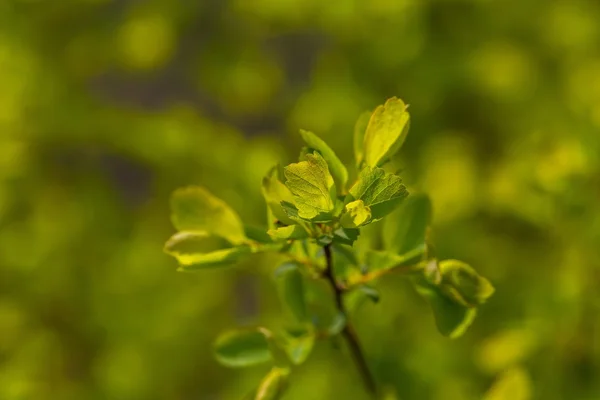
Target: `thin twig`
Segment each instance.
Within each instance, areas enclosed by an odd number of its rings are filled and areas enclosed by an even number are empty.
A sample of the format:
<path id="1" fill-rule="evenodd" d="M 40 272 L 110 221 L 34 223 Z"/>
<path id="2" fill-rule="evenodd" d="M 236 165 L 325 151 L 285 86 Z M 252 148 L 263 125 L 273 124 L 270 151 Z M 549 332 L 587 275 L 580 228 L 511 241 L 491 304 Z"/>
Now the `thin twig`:
<path id="1" fill-rule="evenodd" d="M 375 381 L 370 371 L 362 350 L 355 330 L 349 319 L 343 300 L 343 291 L 338 285 L 335 278 L 333 268 L 333 262 L 331 245 L 326 245 L 324 249 L 326 260 L 326 265 L 325 276 L 329 282 L 333 290 L 337 309 L 346 317 L 346 323 L 342 333 L 350 348 L 352 356 L 356 364 L 360 374 L 368 391 L 375 396 L 377 392 Z"/>

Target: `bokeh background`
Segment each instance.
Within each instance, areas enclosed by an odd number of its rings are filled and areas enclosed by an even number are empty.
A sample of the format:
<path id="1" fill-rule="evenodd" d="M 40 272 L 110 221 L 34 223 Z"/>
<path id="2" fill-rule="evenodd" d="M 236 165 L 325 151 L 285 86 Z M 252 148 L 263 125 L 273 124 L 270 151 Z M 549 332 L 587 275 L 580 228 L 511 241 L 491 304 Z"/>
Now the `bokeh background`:
<path id="1" fill-rule="evenodd" d="M 354 318 L 369 361 L 380 382 L 395 390 L 399 399 L 480 399 L 497 377 L 508 370 L 534 399 L 600 399 L 600 76 L 600 4 L 592 0 L 335 0 L 205 0 L 201 1 L 105 0 L 3 0 L 0 4 L 0 399 L 187 399 L 237 399 L 254 387 L 268 367 L 232 371 L 215 363 L 210 344 L 220 331 L 242 325 L 276 325 L 281 314 L 272 280 L 273 262 L 268 256 L 241 263 L 239 267 L 193 274 L 176 273 L 175 261 L 162 253 L 162 244 L 174 231 L 169 222 L 168 196 L 176 187 L 200 183 L 228 202 L 249 224 L 262 225 L 266 219 L 260 188 L 261 177 L 276 162 L 289 163 L 299 154 L 299 128 L 309 129 L 324 137 L 349 165 L 352 159 L 351 134 L 357 116 L 395 94 L 411 105 L 411 132 L 401 154 L 405 180 L 412 190 L 430 192 L 435 206 L 435 237 L 440 257 L 464 259 L 495 284 L 497 290 L 465 337 L 452 341 L 438 334 L 429 307 L 400 277 L 381 282 L 382 303 L 365 305 Z M 324 341 L 295 374 L 286 399 L 366 399 L 347 353 Z"/>

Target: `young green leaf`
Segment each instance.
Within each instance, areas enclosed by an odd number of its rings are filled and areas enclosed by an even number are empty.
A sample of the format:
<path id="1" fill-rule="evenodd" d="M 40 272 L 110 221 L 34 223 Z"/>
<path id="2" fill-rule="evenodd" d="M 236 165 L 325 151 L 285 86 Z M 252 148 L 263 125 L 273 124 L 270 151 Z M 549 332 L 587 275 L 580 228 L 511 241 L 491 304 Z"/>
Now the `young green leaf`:
<path id="1" fill-rule="evenodd" d="M 461 304 L 472 307 L 484 303 L 494 292 L 494 288 L 488 280 L 480 275 L 470 266 L 460 261 L 454 260 L 444 260 L 439 263 L 442 279 L 440 289 L 449 297 Z"/>
<path id="2" fill-rule="evenodd" d="M 296 264 L 292 263 L 287 263 L 277 269 L 276 273 L 276 277 L 278 285 L 278 291 L 282 301 L 289 313 L 295 317 L 299 322 L 303 322 L 307 320 L 308 316 L 305 297 L 303 277 Z"/>
<path id="3" fill-rule="evenodd" d="M 383 239 L 385 248 L 389 251 L 399 254 L 404 254 L 419 248 L 425 249 L 425 244 L 427 228 L 431 224 L 432 212 L 431 202 L 427 196 L 423 195 L 411 195 L 403 203 L 399 209 L 395 211 L 386 218 L 383 223 Z"/>
<path id="4" fill-rule="evenodd" d="M 361 172 L 357 181 L 352 187 L 346 201 L 349 203 L 354 201 L 361 200 L 365 206 L 370 208 L 373 221 L 379 220 L 394 210 L 394 208 L 409 194 L 402 182 L 401 178 L 396 175 L 386 172 L 380 168 L 375 168 L 365 167 Z"/>
<path id="5" fill-rule="evenodd" d="M 177 230 L 182 231 L 198 231 L 216 235 L 226 239 L 233 244 L 241 244 L 247 241 L 244 231 L 244 227 L 239 217 L 229 206 L 202 187 L 192 186 L 176 190 L 171 197 L 172 221 Z"/>
<path id="6" fill-rule="evenodd" d="M 366 206 L 361 199 L 346 204 L 344 212 L 339 220 L 343 228 L 356 228 L 367 223 L 371 220 L 371 211 L 370 207 Z"/>
<path id="7" fill-rule="evenodd" d="M 461 336 L 472 323 L 477 313 L 476 308 L 466 307 L 453 301 L 442 293 L 439 288 L 421 280 L 415 284 L 418 293 L 427 299 L 431 305 L 437 327 L 440 333 L 453 339 Z"/>
<path id="8" fill-rule="evenodd" d="M 305 130 L 300 130 L 300 133 L 303 139 L 310 149 L 318 151 L 326 161 L 330 172 L 333 178 L 337 188 L 342 192 L 346 186 L 348 178 L 348 173 L 344 165 L 333 151 L 323 140 L 313 133 Z"/>
<path id="9" fill-rule="evenodd" d="M 235 263 L 240 257 L 252 253 L 251 246 L 243 245 L 232 247 L 223 239 L 217 236 L 212 236 L 205 232 L 179 232 L 172 236 L 165 245 L 164 250 L 166 253 L 176 258 L 180 265 L 180 271 L 190 271 L 207 268 L 226 266 Z"/>
<path id="10" fill-rule="evenodd" d="M 280 166 L 274 166 L 263 179 L 262 184 L 262 192 L 269 208 L 277 220 L 286 225 L 291 225 L 295 224 L 294 219 L 289 216 L 285 211 L 281 203 L 284 202 L 293 203 L 293 195 L 281 180 L 280 171 Z"/>
<path id="11" fill-rule="evenodd" d="M 214 350 L 216 359 L 225 366 L 234 367 L 244 367 L 251 366 L 267 362 L 272 360 L 272 355 L 269 346 L 269 340 L 262 329 L 249 329 L 247 330 L 239 330 L 226 332 L 220 335 L 215 342 Z"/>
<path id="12" fill-rule="evenodd" d="M 297 240 L 302 239 L 310 237 L 308 233 L 302 226 L 298 225 L 293 225 L 289 226 L 281 227 L 274 229 L 270 229 L 267 234 L 274 240 Z"/>
<path id="13" fill-rule="evenodd" d="M 287 378 L 290 372 L 288 368 L 284 368 L 274 367 L 262 380 L 256 392 L 254 400 L 279 400 L 285 390 Z"/>
<path id="14" fill-rule="evenodd" d="M 326 162 L 319 152 L 307 155 L 307 160 L 297 163 L 288 165 L 284 170 L 286 180 L 285 184 L 294 196 L 294 203 L 298 211 L 299 217 L 306 220 L 324 221 L 332 219 L 331 213 L 335 207 L 336 189 L 334 181 L 330 173 Z"/>
<path id="15" fill-rule="evenodd" d="M 305 362 L 312 350 L 316 339 L 314 329 L 296 329 L 292 330 L 287 330 L 280 336 L 281 344 L 284 348 L 289 358 L 294 365 L 299 365 Z"/>
<path id="16" fill-rule="evenodd" d="M 387 100 L 384 105 L 378 106 L 370 118 L 364 138 L 364 157 L 367 166 L 375 167 L 383 165 L 386 162 L 399 150 L 405 139 L 408 132 L 410 115 L 406 110 L 407 108 L 403 101 L 395 97 Z"/>
<path id="17" fill-rule="evenodd" d="M 354 131 L 353 144 L 355 156 L 356 165 L 360 171 L 361 167 L 364 156 L 364 140 L 365 134 L 369 121 L 373 112 L 367 111 L 360 115 L 358 119 L 355 124 Z"/>

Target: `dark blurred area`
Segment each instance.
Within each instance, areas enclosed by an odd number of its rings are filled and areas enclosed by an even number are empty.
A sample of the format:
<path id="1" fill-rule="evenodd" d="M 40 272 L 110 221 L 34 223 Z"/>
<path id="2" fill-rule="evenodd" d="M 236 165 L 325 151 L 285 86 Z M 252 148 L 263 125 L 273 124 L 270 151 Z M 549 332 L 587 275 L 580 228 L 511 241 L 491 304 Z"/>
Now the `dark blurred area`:
<path id="1" fill-rule="evenodd" d="M 329 142 L 340 158 L 351 165 L 353 125 L 360 114 L 397 95 L 410 104 L 411 130 L 399 161 L 410 190 L 430 193 L 435 207 L 435 236 L 439 257 L 464 259 L 492 281 L 497 290 L 465 336 L 452 342 L 438 334 L 428 305 L 399 277 L 381 283 L 382 303 L 366 305 L 353 317 L 370 363 L 381 384 L 393 389 L 399 399 L 480 399 L 499 374 L 516 370 L 519 399 L 600 399 L 600 13 L 600 3 L 590 0 L 525 1 L 461 0 L 252 0 L 159 1 L 125 0 L 5 0 L 0 3 L 0 399 L 207 399 L 240 399 L 268 369 L 229 370 L 217 364 L 211 353 L 211 341 L 224 329 L 247 324 L 277 325 L 281 312 L 272 283 L 273 259 L 266 255 L 241 263 L 238 267 L 192 274 L 176 273 L 175 261 L 161 251 L 172 231 L 167 198 L 176 187 L 199 183 L 226 201 L 250 224 L 266 225 L 266 210 L 260 191 L 261 178 L 273 164 L 293 162 L 300 147 L 299 128 L 310 129 Z M 348 355 L 324 341 L 294 375 L 287 399 L 366 399 Z"/>

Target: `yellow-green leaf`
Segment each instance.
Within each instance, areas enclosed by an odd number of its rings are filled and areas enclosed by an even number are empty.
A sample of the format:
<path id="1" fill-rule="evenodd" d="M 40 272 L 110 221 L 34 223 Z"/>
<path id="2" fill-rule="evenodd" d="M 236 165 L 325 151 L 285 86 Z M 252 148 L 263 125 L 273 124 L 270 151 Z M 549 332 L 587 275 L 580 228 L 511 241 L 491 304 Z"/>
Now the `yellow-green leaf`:
<path id="1" fill-rule="evenodd" d="M 285 184 L 294 196 L 294 203 L 298 211 L 299 217 L 308 220 L 312 220 L 322 218 L 331 218 L 330 214 L 335 208 L 336 187 L 325 160 L 318 152 L 311 154 L 307 154 L 307 159 L 298 163 L 288 165 L 284 170 L 286 180 Z"/>
<path id="2" fill-rule="evenodd" d="M 182 231 L 204 232 L 222 237 L 234 244 L 241 244 L 247 241 L 244 231 L 244 227 L 238 215 L 225 203 L 220 199 L 214 196 L 204 188 L 196 186 L 191 186 L 176 190 L 171 197 L 172 221 L 177 230 Z"/>
<path id="3" fill-rule="evenodd" d="M 288 368 L 284 368 L 274 367 L 262 380 L 256 392 L 255 400 L 276 400 L 280 399 L 285 389 L 287 378 L 290 372 Z"/>
<path id="4" fill-rule="evenodd" d="M 274 240 L 295 240 L 307 238 L 309 236 L 307 231 L 302 226 L 298 225 L 292 225 L 290 226 L 281 227 L 274 229 L 270 229 L 268 232 L 269 236 Z"/>
<path id="5" fill-rule="evenodd" d="M 370 208 L 373 221 L 379 220 L 394 210 L 408 194 L 408 193 L 399 176 L 386 172 L 380 168 L 375 168 L 365 167 L 361 172 L 357 181 L 351 188 L 346 200 L 349 203 L 361 199 L 364 205 Z"/>
<path id="6" fill-rule="evenodd" d="M 442 281 L 439 288 L 449 297 L 461 304 L 472 307 L 484 303 L 494 292 L 494 288 L 488 280 L 477 273 L 472 267 L 465 263 L 455 260 L 444 260 L 439 263 L 439 267 L 442 275 Z"/>
<path id="7" fill-rule="evenodd" d="M 251 329 L 247 330 L 239 330 L 226 332 L 220 335 L 215 342 L 214 349 L 216 359 L 224 365 L 231 367 L 245 367 L 260 364 L 272 360 L 272 355 L 270 349 L 269 340 L 266 336 L 264 331 L 260 329 Z"/>
<path id="8" fill-rule="evenodd" d="M 274 166 L 263 179 L 262 184 L 262 192 L 269 208 L 276 219 L 286 225 L 291 225 L 296 222 L 288 216 L 281 204 L 283 202 L 293 203 L 293 195 L 281 180 L 280 171 L 280 166 Z"/>
<path id="9" fill-rule="evenodd" d="M 327 163 L 330 172 L 333 178 L 337 188 L 341 191 L 344 191 L 348 178 L 348 174 L 346 168 L 331 148 L 319 137 L 310 131 L 300 130 L 300 133 L 303 139 L 310 149 L 318 151 L 323 157 Z"/>
<path id="10" fill-rule="evenodd" d="M 360 115 L 358 119 L 355 124 L 354 130 L 353 143 L 356 165 L 360 171 L 361 166 L 364 156 L 364 139 L 367 126 L 371 117 L 372 113 L 371 111 L 366 111 Z"/>
<path id="11" fill-rule="evenodd" d="M 522 367 L 513 367 L 502 374 L 494 383 L 488 392 L 483 397 L 484 400 L 530 400 L 533 396 L 533 385 L 528 373 Z"/>
<path id="12" fill-rule="evenodd" d="M 367 223 L 371 221 L 371 211 L 370 207 L 366 206 L 363 201 L 359 199 L 349 203 L 345 205 L 345 210 L 340 219 L 341 225 L 345 228 L 356 228 Z"/>
<path id="13" fill-rule="evenodd" d="M 369 121 L 364 138 L 364 156 L 366 165 L 371 167 L 380 166 L 390 159 L 399 149 L 403 143 L 408 132 L 410 117 L 406 106 L 403 101 L 395 97 L 387 100 L 384 105 L 378 106 L 372 115 Z"/>

